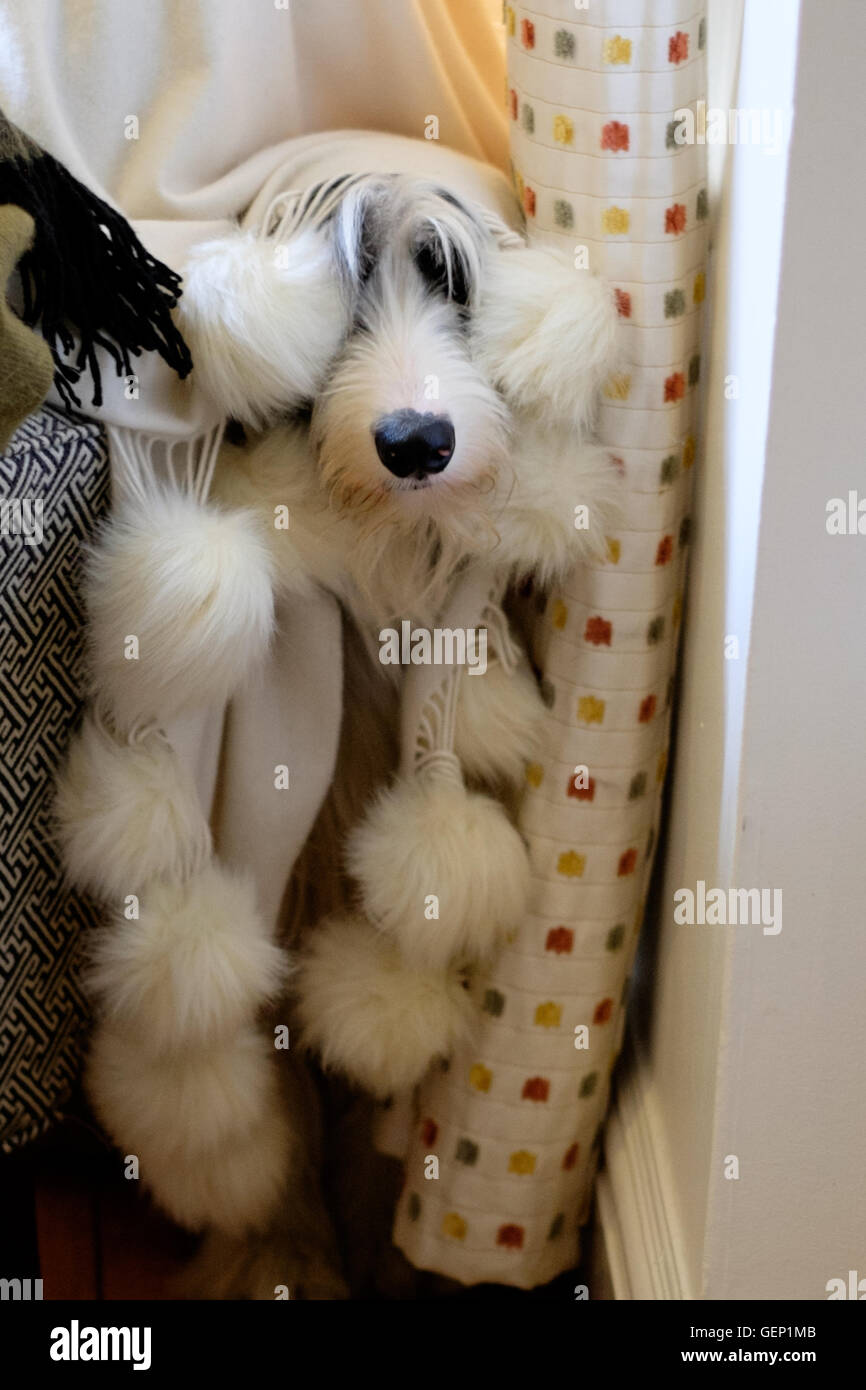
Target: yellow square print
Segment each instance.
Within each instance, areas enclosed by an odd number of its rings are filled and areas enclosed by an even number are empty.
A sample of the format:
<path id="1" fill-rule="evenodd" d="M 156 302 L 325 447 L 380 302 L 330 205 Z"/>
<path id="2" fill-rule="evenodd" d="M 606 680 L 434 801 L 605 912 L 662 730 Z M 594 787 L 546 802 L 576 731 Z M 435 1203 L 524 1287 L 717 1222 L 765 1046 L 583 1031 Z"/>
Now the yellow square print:
<path id="1" fill-rule="evenodd" d="M 582 877 L 585 869 L 586 857 L 572 850 L 559 855 L 557 863 L 557 872 L 566 877 Z"/>
<path id="2" fill-rule="evenodd" d="M 481 1063 L 477 1063 L 472 1066 L 469 1073 L 469 1081 L 471 1086 L 478 1091 L 485 1092 L 489 1091 L 493 1079 L 493 1075 L 491 1071 Z"/>
<path id="3" fill-rule="evenodd" d="M 632 59 L 632 41 L 617 35 L 604 41 L 603 50 L 603 59 L 606 64 L 629 64 Z"/>
<path id="4" fill-rule="evenodd" d="M 567 624 L 568 618 L 568 609 L 565 603 L 560 600 L 556 600 L 553 605 L 551 619 L 553 627 L 559 630 L 564 629 Z"/>
<path id="5" fill-rule="evenodd" d="M 465 1239 L 468 1227 L 466 1221 L 457 1213 L 452 1212 L 447 1214 L 443 1217 L 442 1226 L 442 1234 L 453 1239 L 461 1240 Z"/>
<path id="6" fill-rule="evenodd" d="M 573 144 L 574 134 L 574 125 L 570 118 L 564 115 L 560 114 L 555 117 L 553 127 L 554 138 L 557 143 L 568 145 Z"/>
<path id="7" fill-rule="evenodd" d="M 585 723 L 602 723 L 604 719 L 605 707 L 605 702 L 593 696 L 581 696 L 578 701 L 577 713 L 579 720 Z"/>
<path id="8" fill-rule="evenodd" d="M 625 234 L 629 231 L 630 223 L 630 215 L 628 210 L 615 206 L 605 208 L 602 214 L 602 221 L 603 229 L 606 235 L 620 235 Z"/>
<path id="9" fill-rule="evenodd" d="M 617 374 L 608 379 L 604 387 L 604 394 L 606 398 L 614 400 L 625 400 L 629 398 L 631 381 L 630 374 Z"/>
<path id="10" fill-rule="evenodd" d="M 508 1171 L 515 1174 L 522 1175 L 533 1175 L 536 1164 L 536 1156 L 528 1151 L 522 1150 L 510 1154 Z"/>
<path id="11" fill-rule="evenodd" d="M 551 1028 L 558 1028 L 561 1022 L 562 1012 L 562 1005 L 549 1001 L 538 1006 L 536 1010 L 534 1019 L 536 1026 Z"/>

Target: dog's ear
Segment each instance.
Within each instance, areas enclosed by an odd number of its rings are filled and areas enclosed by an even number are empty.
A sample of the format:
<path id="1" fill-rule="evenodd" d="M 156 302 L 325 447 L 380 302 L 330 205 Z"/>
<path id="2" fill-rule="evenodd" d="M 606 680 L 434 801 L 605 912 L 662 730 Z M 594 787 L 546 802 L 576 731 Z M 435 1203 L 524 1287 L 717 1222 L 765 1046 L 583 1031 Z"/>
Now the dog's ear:
<path id="1" fill-rule="evenodd" d="M 383 176 L 366 176 L 353 179 L 346 187 L 330 221 L 330 233 L 336 265 L 346 293 L 354 300 L 359 289 L 366 283 L 376 263 L 384 236 L 382 223 L 383 211 L 393 180 Z"/>
<path id="2" fill-rule="evenodd" d="M 472 335 L 474 358 L 515 409 L 582 430 L 590 425 L 601 386 L 617 363 L 617 316 L 612 291 L 602 280 L 576 267 L 565 256 L 550 247 L 503 248 L 488 258 L 478 303 L 473 314 Z"/>
<path id="3" fill-rule="evenodd" d="M 325 233 L 308 227 L 283 241 L 240 230 L 195 247 L 187 263 L 179 312 L 180 325 L 192 351 L 195 377 L 208 395 L 227 415 L 259 428 L 317 395 L 349 326 L 345 295 L 335 274 L 333 254 Z"/>

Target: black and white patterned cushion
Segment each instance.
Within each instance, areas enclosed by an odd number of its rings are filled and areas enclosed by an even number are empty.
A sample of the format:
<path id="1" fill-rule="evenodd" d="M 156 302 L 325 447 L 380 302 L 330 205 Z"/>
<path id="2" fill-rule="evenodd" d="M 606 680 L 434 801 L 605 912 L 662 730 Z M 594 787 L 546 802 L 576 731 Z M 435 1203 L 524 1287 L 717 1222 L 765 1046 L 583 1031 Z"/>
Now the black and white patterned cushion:
<path id="1" fill-rule="evenodd" d="M 78 1074 L 87 1011 L 74 971 L 81 933 L 95 922 L 95 907 L 65 885 L 51 827 L 54 778 L 81 715 L 83 675 L 83 614 L 79 591 L 82 546 L 109 505 L 109 455 L 102 430 L 95 422 L 71 420 L 47 407 L 23 422 L 0 460 L 0 1147 L 6 1152 L 39 1136 L 57 1116 Z M 42 500 L 42 540 L 29 545 L 18 530 L 21 499 Z"/>

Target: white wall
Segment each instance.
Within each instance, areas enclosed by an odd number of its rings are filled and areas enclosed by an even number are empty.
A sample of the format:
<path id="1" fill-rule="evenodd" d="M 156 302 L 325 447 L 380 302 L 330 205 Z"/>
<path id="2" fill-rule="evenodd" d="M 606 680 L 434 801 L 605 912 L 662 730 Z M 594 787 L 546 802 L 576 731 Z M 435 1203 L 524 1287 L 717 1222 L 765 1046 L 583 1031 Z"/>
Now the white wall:
<path id="1" fill-rule="evenodd" d="M 799 53 L 795 48 L 796 0 L 747 0 L 737 106 L 788 107 L 796 58 L 796 112 L 785 197 L 786 158 L 744 146 L 733 148 L 714 250 L 713 330 L 706 406 L 707 442 L 694 513 L 696 523 L 670 825 L 657 925 L 642 954 L 636 1018 L 640 1060 L 626 1075 L 608 1141 L 608 1184 L 622 1220 L 625 1263 L 653 1268 L 655 1231 L 677 1269 L 674 1283 L 656 1280 L 654 1297 L 821 1298 L 828 1279 L 866 1265 L 863 994 L 866 942 L 859 903 L 866 880 L 860 843 L 866 832 L 866 777 L 859 717 L 866 666 L 866 639 L 861 637 L 866 590 L 866 537 L 828 537 L 825 528 L 825 501 L 866 483 L 862 438 L 864 378 L 862 268 L 864 107 L 857 55 L 866 51 L 866 7 L 857 0 L 803 0 Z M 777 937 L 753 927 L 678 926 L 673 920 L 673 892 L 702 879 L 709 885 L 782 889 L 784 926 Z M 662 1212 L 636 1239 L 629 1231 L 629 1178 L 650 1146 L 656 1182 L 645 1190 Z M 739 660 L 724 661 L 725 636 L 740 638 Z M 740 398 L 726 401 L 723 384 L 731 373 L 739 378 Z M 725 1155 L 739 1157 L 740 1179 L 724 1178 Z"/>
<path id="2" fill-rule="evenodd" d="M 796 89 L 796 120 L 791 154 L 746 706 L 733 882 L 782 888 L 785 926 L 777 938 L 738 928 L 729 956 L 722 1024 L 704 1263 L 706 1295 L 721 1298 L 822 1298 L 828 1280 L 856 1267 L 866 1276 L 866 1074 L 864 1058 L 866 763 L 862 718 L 866 673 L 866 536 L 828 536 L 825 502 L 866 484 L 864 433 L 863 229 L 866 224 L 863 159 L 866 128 L 861 59 L 866 50 L 866 7 L 858 0 L 804 1 Z M 723 1154 L 738 1153 L 742 1177 L 736 1183 L 721 1177 Z"/>

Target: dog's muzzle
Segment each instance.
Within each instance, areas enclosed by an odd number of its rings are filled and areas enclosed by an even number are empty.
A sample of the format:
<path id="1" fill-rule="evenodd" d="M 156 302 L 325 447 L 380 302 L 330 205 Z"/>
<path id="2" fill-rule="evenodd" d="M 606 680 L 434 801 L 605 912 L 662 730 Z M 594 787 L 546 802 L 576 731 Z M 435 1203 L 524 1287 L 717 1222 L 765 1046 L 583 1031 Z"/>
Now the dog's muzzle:
<path id="1" fill-rule="evenodd" d="M 453 454 L 455 446 L 455 430 L 447 416 L 428 413 L 422 414 L 408 408 L 391 413 L 379 420 L 373 428 L 374 440 L 379 458 L 388 470 L 398 478 L 422 480 L 445 469 Z"/>

